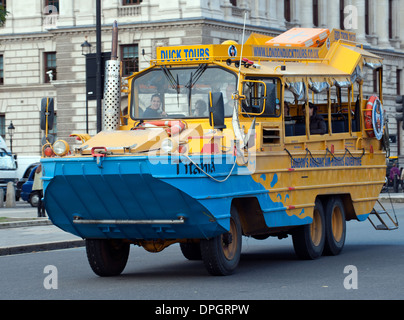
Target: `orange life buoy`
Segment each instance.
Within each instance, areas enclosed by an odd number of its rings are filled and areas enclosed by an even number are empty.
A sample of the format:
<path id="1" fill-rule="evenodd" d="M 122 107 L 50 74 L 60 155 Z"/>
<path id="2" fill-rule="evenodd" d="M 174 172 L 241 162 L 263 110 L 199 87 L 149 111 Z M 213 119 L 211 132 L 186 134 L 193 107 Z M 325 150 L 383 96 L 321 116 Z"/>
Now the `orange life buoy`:
<path id="1" fill-rule="evenodd" d="M 178 120 L 156 120 L 154 121 L 148 121 L 144 123 L 143 122 L 143 126 L 147 124 L 156 126 L 157 127 L 167 127 L 166 132 L 170 135 L 176 135 L 180 133 L 186 128 L 186 124 L 182 121 Z"/>
<path id="2" fill-rule="evenodd" d="M 365 111 L 365 127 L 367 135 L 372 138 L 375 137 L 380 140 L 383 134 L 383 108 L 381 103 L 379 99 L 376 95 L 370 97 L 367 103 Z"/>

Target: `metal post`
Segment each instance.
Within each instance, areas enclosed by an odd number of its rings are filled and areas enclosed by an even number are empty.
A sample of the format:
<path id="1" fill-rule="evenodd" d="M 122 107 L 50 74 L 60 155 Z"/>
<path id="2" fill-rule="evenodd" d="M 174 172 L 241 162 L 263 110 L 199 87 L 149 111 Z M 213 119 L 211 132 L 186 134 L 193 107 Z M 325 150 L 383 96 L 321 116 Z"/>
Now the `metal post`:
<path id="1" fill-rule="evenodd" d="M 97 66 L 96 81 L 96 85 L 97 115 L 97 133 L 102 131 L 102 97 L 103 93 L 102 90 L 102 67 L 103 69 L 102 63 L 101 40 L 102 42 L 101 35 L 101 0 L 96 0 L 96 58 Z"/>

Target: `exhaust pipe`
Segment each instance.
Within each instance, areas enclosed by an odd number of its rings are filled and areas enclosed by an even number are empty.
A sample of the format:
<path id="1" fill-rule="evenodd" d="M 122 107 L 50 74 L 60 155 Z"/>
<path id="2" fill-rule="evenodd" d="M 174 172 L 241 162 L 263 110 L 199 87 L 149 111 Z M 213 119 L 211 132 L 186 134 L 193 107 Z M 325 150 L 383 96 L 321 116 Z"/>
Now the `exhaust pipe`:
<path id="1" fill-rule="evenodd" d="M 121 88 L 120 69 L 120 62 L 118 59 L 118 24 L 115 20 L 113 24 L 112 43 L 112 47 L 111 60 L 107 61 L 105 67 L 104 103 L 103 114 L 103 131 L 114 131 L 119 129 L 120 121 Z"/>

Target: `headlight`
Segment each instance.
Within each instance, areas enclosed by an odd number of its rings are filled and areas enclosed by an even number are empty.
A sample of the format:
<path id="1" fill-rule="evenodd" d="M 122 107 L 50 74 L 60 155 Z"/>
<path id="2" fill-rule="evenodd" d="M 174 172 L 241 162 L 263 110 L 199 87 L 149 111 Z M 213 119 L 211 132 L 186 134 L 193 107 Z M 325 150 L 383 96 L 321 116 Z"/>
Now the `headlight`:
<path id="1" fill-rule="evenodd" d="M 172 139 L 168 138 L 166 139 L 164 139 L 161 145 L 161 148 L 163 152 L 168 154 L 169 153 L 177 152 L 178 148 L 178 143 Z"/>
<path id="2" fill-rule="evenodd" d="M 69 153 L 70 149 L 70 148 L 67 142 L 62 140 L 57 140 L 53 145 L 53 150 L 56 155 L 60 156 L 64 156 Z"/>

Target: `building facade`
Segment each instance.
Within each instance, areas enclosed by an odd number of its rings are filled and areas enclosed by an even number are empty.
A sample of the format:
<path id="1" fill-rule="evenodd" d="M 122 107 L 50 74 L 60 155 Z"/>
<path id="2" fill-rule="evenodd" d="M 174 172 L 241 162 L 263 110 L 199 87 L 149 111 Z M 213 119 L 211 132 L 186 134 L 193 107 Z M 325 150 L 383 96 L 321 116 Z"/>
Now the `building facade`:
<path id="1" fill-rule="evenodd" d="M 244 18 L 246 12 L 246 36 L 253 32 L 275 36 L 292 27 L 342 28 L 356 31 L 358 40 L 368 49 L 384 58 L 384 104 L 389 116 L 390 135 L 397 136 L 397 141 L 392 144 L 392 155 L 404 155 L 401 130 L 394 117 L 396 96 L 404 93 L 403 75 L 404 61 L 404 19 L 399 19 L 404 13 L 404 0 L 179 0 L 102 0 L 102 51 L 107 52 L 111 50 L 112 24 L 115 19 L 119 24 L 119 55 L 124 64 L 124 74 L 128 74 L 148 67 L 150 59 L 155 58 L 156 47 L 163 45 L 216 44 L 229 39 L 241 42 Z M 9 144 L 7 128 L 12 120 L 16 129 L 13 138 L 13 150 L 20 155 L 39 155 L 44 132 L 40 130 L 40 102 L 43 97 L 55 97 L 56 125 L 51 133 L 60 138 L 69 140 L 69 135 L 74 132 L 96 133 L 96 101 L 90 100 L 86 109 L 86 59 L 82 52 L 82 45 L 87 39 L 95 53 L 96 35 L 95 29 L 96 17 L 96 1 L 60 0 L 0 0 L 9 12 L 5 25 L 0 28 L 0 132 Z M 371 96 L 377 89 L 373 80 L 377 75 L 367 70 L 365 95 Z"/>

